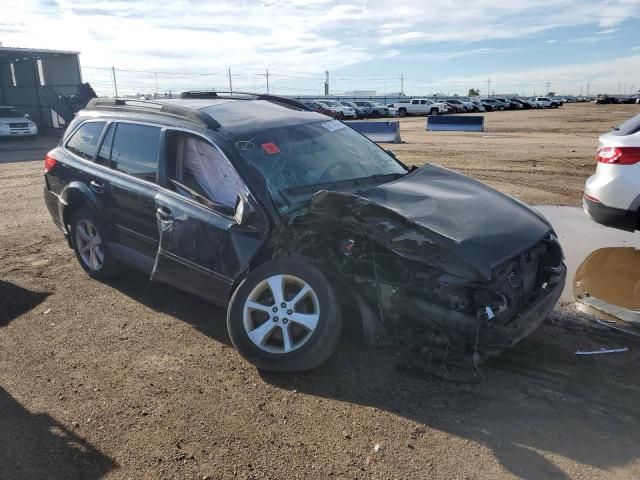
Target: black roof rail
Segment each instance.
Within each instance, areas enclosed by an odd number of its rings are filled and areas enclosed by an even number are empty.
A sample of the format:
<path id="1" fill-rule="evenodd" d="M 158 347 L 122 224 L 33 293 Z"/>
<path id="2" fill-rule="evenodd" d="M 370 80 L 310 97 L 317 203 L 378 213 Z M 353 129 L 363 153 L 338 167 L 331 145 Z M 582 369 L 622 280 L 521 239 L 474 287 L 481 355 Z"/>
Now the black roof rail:
<path id="1" fill-rule="evenodd" d="M 114 98 L 95 98 L 90 100 L 84 110 L 101 110 L 126 111 L 139 112 L 142 110 L 152 113 L 174 117 L 189 121 L 211 129 L 218 129 L 221 125 L 213 118 L 197 109 L 190 109 L 179 105 L 143 100 Z"/>
<path id="2" fill-rule="evenodd" d="M 278 104 L 287 107 L 292 107 L 306 111 L 313 111 L 306 105 L 299 101 L 285 97 L 267 94 L 239 91 L 186 91 L 180 93 L 180 99 L 196 99 L 235 98 L 239 100 L 263 100 Z"/>

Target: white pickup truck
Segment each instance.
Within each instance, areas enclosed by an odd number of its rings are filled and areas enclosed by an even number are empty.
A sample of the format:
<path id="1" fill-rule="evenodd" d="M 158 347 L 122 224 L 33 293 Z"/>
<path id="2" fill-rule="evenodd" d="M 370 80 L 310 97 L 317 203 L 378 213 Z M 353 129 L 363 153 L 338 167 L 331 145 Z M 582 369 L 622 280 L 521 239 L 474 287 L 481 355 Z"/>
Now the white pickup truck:
<path id="1" fill-rule="evenodd" d="M 446 104 L 428 99 L 412 99 L 402 102 L 394 103 L 393 107 L 397 109 L 398 115 L 402 117 L 409 115 L 427 115 L 425 114 L 434 115 L 443 114 L 448 112 L 448 108 Z"/>
<path id="2" fill-rule="evenodd" d="M 535 102 L 537 104 L 538 108 L 558 108 L 560 104 L 559 102 L 548 97 L 536 97 Z"/>

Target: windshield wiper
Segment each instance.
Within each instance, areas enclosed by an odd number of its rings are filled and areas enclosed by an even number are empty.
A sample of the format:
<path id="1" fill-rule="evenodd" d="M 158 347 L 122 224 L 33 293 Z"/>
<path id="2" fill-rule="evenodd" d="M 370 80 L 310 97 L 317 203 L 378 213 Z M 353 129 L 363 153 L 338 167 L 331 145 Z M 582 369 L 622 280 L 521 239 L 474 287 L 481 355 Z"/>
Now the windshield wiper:
<path id="1" fill-rule="evenodd" d="M 331 187 L 338 188 L 350 186 L 367 185 L 374 183 L 382 183 L 390 180 L 399 178 L 405 174 L 401 173 L 392 173 L 390 174 L 375 174 L 370 176 L 351 179 L 340 180 L 328 182 L 290 187 L 279 191 L 284 196 L 296 196 L 311 192 L 315 192 L 325 187 Z"/>

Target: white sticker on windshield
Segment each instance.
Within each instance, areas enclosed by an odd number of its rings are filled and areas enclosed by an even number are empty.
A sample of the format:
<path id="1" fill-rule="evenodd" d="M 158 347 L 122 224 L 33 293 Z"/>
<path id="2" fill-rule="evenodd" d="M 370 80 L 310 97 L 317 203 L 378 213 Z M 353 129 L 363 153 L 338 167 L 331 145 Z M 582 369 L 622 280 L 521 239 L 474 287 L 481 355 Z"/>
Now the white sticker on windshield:
<path id="1" fill-rule="evenodd" d="M 337 120 L 334 120 L 326 122 L 320 124 L 329 131 L 335 131 L 340 129 L 345 128 L 345 124 Z"/>

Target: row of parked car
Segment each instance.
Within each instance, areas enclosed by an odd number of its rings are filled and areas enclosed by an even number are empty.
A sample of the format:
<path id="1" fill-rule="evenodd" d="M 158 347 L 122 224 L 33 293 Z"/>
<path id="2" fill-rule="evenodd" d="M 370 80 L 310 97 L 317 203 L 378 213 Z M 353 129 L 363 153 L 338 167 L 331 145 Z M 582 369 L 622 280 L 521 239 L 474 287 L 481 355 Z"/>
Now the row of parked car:
<path id="1" fill-rule="evenodd" d="M 320 99 L 322 100 L 309 100 L 301 102 L 311 109 L 320 113 L 339 119 L 383 118 L 384 117 L 395 116 L 395 112 L 390 111 L 390 108 L 382 104 L 369 101 L 341 101 Z"/>
<path id="2" fill-rule="evenodd" d="M 398 116 L 415 115 L 425 114 L 430 115 L 434 115 L 450 113 L 464 113 L 526 109 L 543 108 L 558 108 L 564 104 L 564 99 L 553 97 L 519 98 L 511 98 L 492 97 L 475 100 L 445 99 L 432 100 L 434 99 L 413 99 L 391 105 L 397 112 Z"/>
<path id="3" fill-rule="evenodd" d="M 376 118 L 415 115 L 438 115 L 452 113 L 470 113 L 539 108 L 557 108 L 565 104 L 565 99 L 555 97 L 513 98 L 490 97 L 476 100 L 417 98 L 386 105 L 370 101 L 345 101 L 322 99 L 302 101 L 314 111 L 339 119 L 353 119 Z"/>

